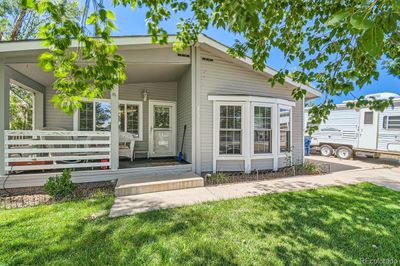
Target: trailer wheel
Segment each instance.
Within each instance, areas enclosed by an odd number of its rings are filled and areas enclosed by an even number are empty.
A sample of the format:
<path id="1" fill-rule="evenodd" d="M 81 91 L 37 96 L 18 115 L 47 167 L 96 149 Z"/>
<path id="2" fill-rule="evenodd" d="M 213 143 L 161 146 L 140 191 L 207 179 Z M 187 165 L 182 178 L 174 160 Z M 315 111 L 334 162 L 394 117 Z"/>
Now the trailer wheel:
<path id="1" fill-rule="evenodd" d="M 337 157 L 341 159 L 348 159 L 352 156 L 353 152 L 349 147 L 343 146 L 341 146 L 337 148 L 336 153 Z"/>
<path id="2" fill-rule="evenodd" d="M 322 156 L 326 157 L 330 157 L 333 153 L 334 150 L 333 149 L 331 146 L 324 144 L 326 145 L 322 145 L 320 148 L 320 152 Z"/>

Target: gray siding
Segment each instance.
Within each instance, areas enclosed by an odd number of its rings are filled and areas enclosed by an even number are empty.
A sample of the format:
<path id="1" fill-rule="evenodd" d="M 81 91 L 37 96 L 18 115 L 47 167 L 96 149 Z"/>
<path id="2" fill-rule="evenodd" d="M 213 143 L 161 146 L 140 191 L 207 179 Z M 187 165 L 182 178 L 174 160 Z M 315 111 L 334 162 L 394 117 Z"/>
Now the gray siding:
<path id="1" fill-rule="evenodd" d="M 261 170 L 272 169 L 273 167 L 273 159 L 252 159 L 251 162 L 252 170 L 255 169 Z"/>
<path id="2" fill-rule="evenodd" d="M 288 100 L 292 100 L 290 86 L 277 84 L 272 88 L 266 77 L 260 74 L 242 67 L 201 49 L 201 57 L 213 59 L 213 61 L 200 60 L 200 129 L 201 157 L 201 165 L 202 171 L 212 171 L 213 145 L 213 102 L 208 100 L 208 95 L 247 95 L 269 97 L 279 98 Z M 293 156 L 294 160 L 302 160 L 303 156 L 303 105 L 302 101 L 298 101 L 293 109 L 293 132 L 292 136 Z"/>
<path id="3" fill-rule="evenodd" d="M 192 94 L 191 89 L 191 71 L 189 68 L 182 76 L 178 82 L 177 93 L 177 136 L 178 134 L 177 148 L 178 152 L 180 151 L 183 133 L 184 125 L 187 126 L 184 143 L 183 150 L 184 159 L 188 162 L 192 162 L 192 102 L 191 98 Z"/>
<path id="4" fill-rule="evenodd" d="M 44 126 L 46 127 L 59 128 L 63 128 L 67 130 L 73 130 L 73 114 L 69 115 L 65 113 L 60 109 L 59 108 L 55 108 L 53 103 L 51 102 L 50 101 L 55 93 L 55 92 L 51 87 L 47 87 L 49 88 L 46 88 L 45 97 L 45 108 L 44 113 L 45 111 Z"/>
<path id="5" fill-rule="evenodd" d="M 245 164 L 244 160 L 224 160 L 226 161 L 220 160 L 222 161 L 217 161 L 217 172 L 220 171 L 238 171 L 243 172 L 245 169 Z M 204 169 L 203 171 L 205 171 Z M 209 169 L 208 171 L 210 171 Z"/>
<path id="6" fill-rule="evenodd" d="M 119 98 L 122 100 L 143 101 L 143 93 L 146 89 L 148 92 L 148 100 L 156 100 L 177 101 L 177 82 L 159 82 L 157 83 L 149 83 L 131 84 L 121 85 L 119 92 Z M 54 94 L 54 91 L 50 88 L 46 88 L 45 127 L 55 127 L 64 128 L 68 130 L 73 130 L 73 119 L 72 115 L 68 115 L 58 109 L 54 108 L 52 103 L 49 101 Z M 143 103 L 143 141 L 139 141 L 136 148 L 139 150 L 148 150 L 148 127 L 149 129 L 148 120 L 149 106 L 148 101 Z M 104 97 L 108 99 L 108 96 Z"/>

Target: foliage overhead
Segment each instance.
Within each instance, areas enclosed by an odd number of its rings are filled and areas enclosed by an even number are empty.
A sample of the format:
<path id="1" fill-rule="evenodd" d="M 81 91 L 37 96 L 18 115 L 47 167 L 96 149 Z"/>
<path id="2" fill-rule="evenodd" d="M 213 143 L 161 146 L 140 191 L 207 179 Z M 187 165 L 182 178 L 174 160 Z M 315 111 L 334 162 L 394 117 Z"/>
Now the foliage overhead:
<path id="1" fill-rule="evenodd" d="M 327 0 L 308 1 L 234 0 L 219 1 L 213 0 L 112 0 L 113 6 L 147 7 L 146 20 L 149 33 L 152 37 L 153 42 L 166 43 L 168 39 L 167 32 L 162 28 L 161 23 L 181 11 L 190 10 L 193 16 L 189 18 L 181 18 L 178 27 L 177 40 L 174 44 L 174 50 L 181 50 L 196 42 L 198 34 L 210 27 L 220 28 L 242 36 L 244 40 L 237 40 L 229 50 L 233 56 L 243 57 L 249 54 L 253 62 L 253 69 L 262 71 L 266 66 L 272 48 L 277 48 L 283 52 L 287 65 L 296 64 L 299 69 L 289 72 L 289 68 L 282 68 L 270 80 L 271 84 L 283 83 L 288 76 L 293 80 L 301 84 L 315 84 L 318 89 L 326 95 L 326 101 L 310 109 L 311 124 L 318 124 L 326 119 L 330 111 L 336 107 L 330 96 L 351 94 L 354 89 L 365 85 L 379 78 L 379 68 L 381 64 L 385 70 L 398 77 L 400 73 L 400 33 L 399 29 L 400 13 L 400 0 Z M 85 22 L 93 28 L 93 35 L 99 38 L 90 37 L 91 33 L 79 21 L 65 16 L 65 8 L 61 5 L 52 4 L 49 0 L 22 0 L 22 6 L 51 15 L 51 20 L 40 29 L 40 36 L 49 50 L 41 56 L 40 63 L 46 71 L 53 71 L 57 79 L 54 88 L 58 91 L 53 101 L 67 112 L 79 107 L 83 97 L 91 98 L 100 96 L 115 85 L 122 84 L 126 78 L 123 59 L 117 55 L 117 49 L 110 36 L 112 31 L 116 30 L 114 14 L 99 3 L 95 4 L 92 13 L 85 17 Z M 377 110 L 381 110 L 389 106 L 393 101 L 366 100 L 361 97 L 348 105 L 363 106 Z M 292 94 L 295 99 L 301 99 L 306 93 L 304 86 L 294 89 Z M 69 50 L 73 43 L 73 38 L 78 41 L 77 50 Z"/>

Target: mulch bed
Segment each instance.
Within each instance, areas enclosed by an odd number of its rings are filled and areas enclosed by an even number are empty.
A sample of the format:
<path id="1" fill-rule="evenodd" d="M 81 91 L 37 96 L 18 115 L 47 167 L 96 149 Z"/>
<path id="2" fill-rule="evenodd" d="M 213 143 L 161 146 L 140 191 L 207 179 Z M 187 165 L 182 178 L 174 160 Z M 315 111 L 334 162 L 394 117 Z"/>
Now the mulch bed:
<path id="1" fill-rule="evenodd" d="M 298 170 L 294 167 L 287 167 L 281 168 L 276 171 L 270 170 L 255 170 L 250 173 L 238 172 L 223 172 L 223 175 L 218 178 L 213 177 L 211 173 L 203 173 L 204 180 L 205 186 L 210 186 L 223 184 L 238 183 L 260 181 L 265 180 L 269 180 L 286 177 L 290 177 L 302 175 L 326 174 L 330 172 L 330 168 L 329 164 L 319 164 L 320 173 L 310 173 L 302 170 Z"/>
<path id="2" fill-rule="evenodd" d="M 43 187 L 29 187 L 27 188 L 12 188 L 5 190 L 0 188 L 0 209 L 5 209 L 20 208 L 32 206 L 36 206 L 42 204 L 51 204 L 57 201 L 51 197 L 44 192 Z M 77 184 L 77 188 L 74 195 L 73 199 L 83 199 L 92 197 L 96 195 L 113 195 L 114 193 L 115 183 L 108 181 L 106 182 L 99 182 L 83 183 Z"/>

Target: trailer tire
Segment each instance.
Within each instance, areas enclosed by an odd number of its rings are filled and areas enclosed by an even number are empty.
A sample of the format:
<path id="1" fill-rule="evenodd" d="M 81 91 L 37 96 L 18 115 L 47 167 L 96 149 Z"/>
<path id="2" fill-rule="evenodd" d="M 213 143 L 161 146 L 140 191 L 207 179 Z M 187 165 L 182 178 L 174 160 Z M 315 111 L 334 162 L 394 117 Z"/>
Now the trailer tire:
<path id="1" fill-rule="evenodd" d="M 336 149 L 336 156 L 341 159 L 348 159 L 352 156 L 353 152 L 349 147 L 343 146 L 341 146 Z"/>
<path id="2" fill-rule="evenodd" d="M 325 145 L 321 145 L 320 150 L 321 155 L 325 157 L 329 157 L 332 156 L 334 151 L 332 147 L 329 145 L 323 144 Z"/>

